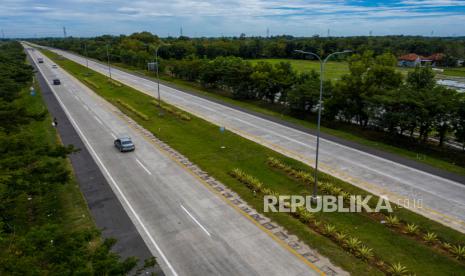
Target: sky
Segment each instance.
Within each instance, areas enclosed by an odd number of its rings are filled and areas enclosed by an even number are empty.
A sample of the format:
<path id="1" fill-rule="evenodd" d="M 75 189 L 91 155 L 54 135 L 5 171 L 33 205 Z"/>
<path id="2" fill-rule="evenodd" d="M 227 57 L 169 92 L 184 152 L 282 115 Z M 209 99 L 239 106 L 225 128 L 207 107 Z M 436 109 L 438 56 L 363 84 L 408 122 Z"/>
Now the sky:
<path id="1" fill-rule="evenodd" d="M 4 37 L 24 37 L 63 36 L 64 25 L 68 36 L 85 37 L 107 34 L 117 35 L 143 31 L 149 31 L 162 37 L 169 36 L 179 36 L 182 28 L 182 34 L 189 37 L 210 36 L 239 36 L 242 32 L 248 36 L 266 35 L 268 28 L 270 36 L 285 34 L 297 36 L 327 35 L 334 36 L 375 35 L 465 36 L 465 0 L 395 0 L 391 1 L 327 0 L 156 0 L 0 0 L 0 28 Z"/>

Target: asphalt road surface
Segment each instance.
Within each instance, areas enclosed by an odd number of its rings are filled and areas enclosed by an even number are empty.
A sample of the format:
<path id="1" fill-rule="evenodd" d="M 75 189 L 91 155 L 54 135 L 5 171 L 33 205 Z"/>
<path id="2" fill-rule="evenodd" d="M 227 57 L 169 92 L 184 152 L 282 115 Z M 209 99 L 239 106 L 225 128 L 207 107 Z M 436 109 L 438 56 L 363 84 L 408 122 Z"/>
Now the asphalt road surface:
<path id="1" fill-rule="evenodd" d="M 96 226 L 101 229 L 103 238 L 115 238 L 117 241 L 111 250 L 116 253 L 122 258 L 135 257 L 139 260 L 138 264 L 133 271 L 143 268 L 145 260 L 153 256 L 149 249 L 113 191 L 109 185 L 103 174 L 71 123 L 65 113 L 50 87 L 49 81 L 44 78 L 38 70 L 35 75 L 41 90 L 42 97 L 51 116 L 56 119 L 58 124 L 56 128 L 64 145 L 71 145 L 80 150 L 69 156 L 75 176 L 79 184 L 79 187 L 84 196 Z M 158 264 L 154 268 L 146 268 L 139 272 L 143 274 L 150 274 L 153 272 L 158 276 L 164 275 Z M 31 64 L 38 68 L 33 59 L 28 56 Z"/>
<path id="2" fill-rule="evenodd" d="M 322 138 L 320 145 L 320 170 L 327 172 L 375 194 L 388 197 L 391 201 L 400 203 L 407 208 L 465 233 L 465 186 L 461 183 L 423 171 L 328 140 Z M 161 86 L 161 97 L 164 101 L 177 106 L 189 112 L 252 140 L 271 148 L 288 156 L 313 165 L 315 152 L 315 136 L 304 132 L 218 103 L 162 85 Z M 155 97 L 157 93 L 156 83 L 152 81 L 112 67 L 111 74 L 114 79 Z M 86 66 L 86 58 L 60 50 L 53 50 L 65 57 Z M 88 63 L 90 68 L 108 76 L 108 66 L 89 59 Z"/>
<path id="3" fill-rule="evenodd" d="M 116 109 L 60 68 L 51 69 L 52 62 L 44 57 L 44 63 L 38 66 L 47 81 L 51 83 L 53 78 L 57 77 L 62 81 L 61 85 L 52 86 L 52 90 L 66 114 L 100 168 L 151 251 L 155 255 L 166 275 L 318 275 L 318 273 L 291 252 L 201 184 L 199 180 L 174 161 L 158 150 L 137 131 L 129 126 L 123 119 L 116 115 Z M 116 136 L 131 136 L 136 146 L 136 152 L 121 153 L 114 148 L 113 141 Z M 32 57 L 43 56 L 37 51 L 32 51 Z"/>

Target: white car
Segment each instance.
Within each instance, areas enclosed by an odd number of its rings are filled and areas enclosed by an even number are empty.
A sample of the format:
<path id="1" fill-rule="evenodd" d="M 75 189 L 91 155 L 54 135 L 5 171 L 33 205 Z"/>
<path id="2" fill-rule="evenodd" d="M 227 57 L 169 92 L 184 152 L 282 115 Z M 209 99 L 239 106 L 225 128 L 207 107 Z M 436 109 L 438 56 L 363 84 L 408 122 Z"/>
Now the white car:
<path id="1" fill-rule="evenodd" d="M 58 67 L 56 66 L 58 65 L 54 64 L 53 63 L 52 68 L 56 69 Z"/>

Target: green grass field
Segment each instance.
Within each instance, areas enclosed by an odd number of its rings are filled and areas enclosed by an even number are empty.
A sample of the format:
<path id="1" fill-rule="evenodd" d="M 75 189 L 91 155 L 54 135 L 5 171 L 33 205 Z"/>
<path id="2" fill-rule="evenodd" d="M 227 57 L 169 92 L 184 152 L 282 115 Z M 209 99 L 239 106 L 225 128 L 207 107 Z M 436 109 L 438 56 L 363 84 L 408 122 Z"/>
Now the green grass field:
<path id="1" fill-rule="evenodd" d="M 292 66 L 296 71 L 301 72 L 309 72 L 313 70 L 319 73 L 320 71 L 320 65 L 319 61 L 309 60 L 285 59 L 249 59 L 250 62 L 255 63 L 261 61 L 268 62 L 274 64 L 281 62 L 290 62 Z M 341 77 L 349 72 L 348 64 L 345 62 L 335 62 L 327 61 L 325 68 L 325 79 L 334 81 L 341 79 Z M 405 76 L 407 75 L 409 71 L 414 70 L 411 68 L 396 67 L 398 68 L 395 68 Z"/>
<path id="2" fill-rule="evenodd" d="M 108 82 L 106 77 L 71 61 L 56 59 L 56 55 L 50 52 L 44 52 L 69 72 L 82 81 L 87 77 L 100 88 L 88 86 L 101 96 L 116 106 L 158 137 L 187 157 L 193 162 L 236 192 L 252 206 L 262 213 L 263 203 L 261 197 L 255 197 L 247 187 L 228 174 L 233 168 L 239 168 L 260 179 L 266 186 L 283 194 L 299 194 L 306 193 L 306 187 L 280 172 L 272 169 L 266 163 L 269 156 L 277 158 L 306 171 L 313 171 L 310 167 L 275 152 L 267 148 L 229 132 L 221 133 L 218 127 L 194 116 L 191 121 L 184 121 L 170 114 L 159 117 L 158 110 L 151 102 L 154 98 L 124 85 L 116 86 Z M 465 264 L 422 243 L 397 233 L 362 214 L 332 213 L 318 214 L 320 221 L 333 224 L 357 237 L 374 250 L 377 256 L 390 263 L 400 262 L 416 275 L 457 275 L 465 271 Z M 317 233 L 296 219 L 284 213 L 267 213 L 266 215 L 285 227 L 305 242 L 354 275 L 379 275 L 383 273 L 373 266 L 353 256 L 329 239 Z M 403 220 L 416 223 L 426 230 L 436 232 L 441 238 L 454 243 L 460 243 L 465 240 L 465 236 L 457 232 L 409 211 L 405 209 L 396 209 L 396 215 Z M 325 177 L 352 193 L 365 194 L 365 192 L 349 184 L 322 174 Z M 150 120 L 144 120 L 117 102 L 119 100 L 126 103 L 148 116 Z M 223 144 L 227 149 L 220 149 Z"/>
<path id="3" fill-rule="evenodd" d="M 444 72 L 441 74 L 448 76 L 461 77 L 465 77 L 465 67 L 461 67 L 457 68 L 444 68 Z"/>
<path id="4" fill-rule="evenodd" d="M 319 73 L 320 71 L 320 63 L 317 61 L 308 60 L 286 59 L 250 59 L 249 62 L 256 63 L 260 61 L 268 62 L 274 64 L 281 62 L 290 62 L 292 66 L 296 71 L 301 72 L 309 72 L 313 70 Z M 334 62 L 328 61 L 325 67 L 325 79 L 332 80 L 337 80 L 341 78 L 341 76 L 348 73 L 348 67 L 347 63 L 343 62 Z"/>

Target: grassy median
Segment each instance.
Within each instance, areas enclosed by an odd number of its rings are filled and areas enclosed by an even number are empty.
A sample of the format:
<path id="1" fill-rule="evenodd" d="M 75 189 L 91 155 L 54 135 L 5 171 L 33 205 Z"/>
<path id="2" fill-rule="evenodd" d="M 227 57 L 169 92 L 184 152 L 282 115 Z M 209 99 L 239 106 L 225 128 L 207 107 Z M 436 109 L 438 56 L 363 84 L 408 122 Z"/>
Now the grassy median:
<path id="1" fill-rule="evenodd" d="M 57 55 L 48 51 L 43 52 L 102 97 L 116 106 L 158 137 L 183 154 L 203 169 L 239 194 L 242 198 L 259 211 L 263 209 L 262 199 L 252 193 L 246 186 L 229 175 L 232 169 L 239 168 L 259 179 L 271 189 L 278 191 L 282 194 L 305 194 L 307 188 L 297 181 L 270 167 L 267 163 L 268 157 L 274 157 L 302 170 L 311 172 L 312 168 L 228 131 L 221 133 L 217 126 L 191 115 L 191 120 L 184 120 L 166 111 L 164 116 L 159 116 L 159 110 L 153 103 L 153 98 L 129 87 L 108 82 L 108 78 L 67 59 L 57 59 Z M 347 213 L 325 213 L 317 215 L 319 220 L 325 223 L 330 223 L 357 237 L 374 251 L 383 261 L 393 264 L 399 262 L 418 275 L 457 275 L 465 272 L 465 263 L 417 240 L 398 233 L 363 214 Z M 267 213 L 266 215 L 274 220 L 324 255 L 328 256 L 336 264 L 355 275 L 372 275 L 383 274 L 376 267 L 358 258 L 328 238 L 314 231 L 289 214 L 279 213 Z M 460 244 L 465 240 L 465 235 L 436 223 L 405 209 L 398 209 L 394 212 L 401 220 L 414 223 L 427 231 L 433 231 L 441 238 L 451 243 Z M 328 179 L 344 189 L 354 194 L 366 194 L 366 192 L 335 178 L 323 174 L 320 176 Z M 150 119 L 145 120 L 129 109 L 125 105 L 136 109 Z"/>

